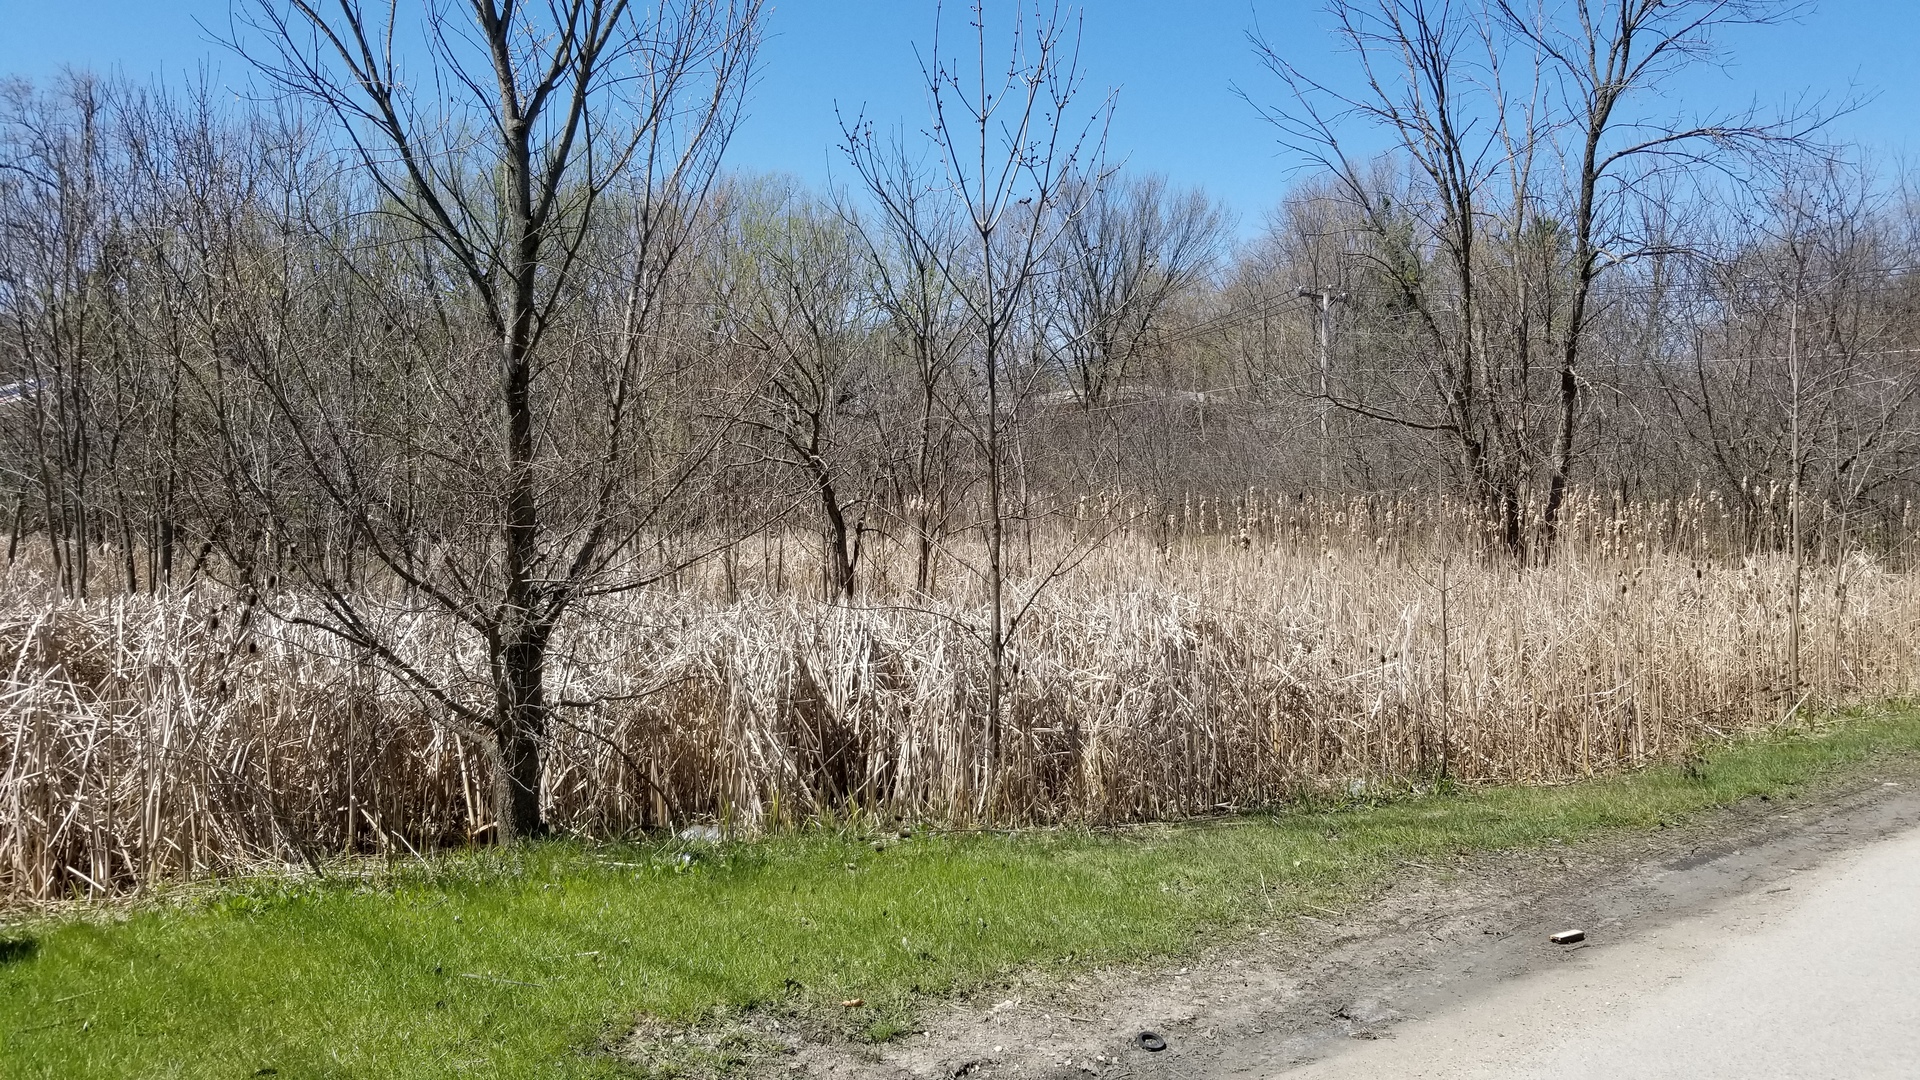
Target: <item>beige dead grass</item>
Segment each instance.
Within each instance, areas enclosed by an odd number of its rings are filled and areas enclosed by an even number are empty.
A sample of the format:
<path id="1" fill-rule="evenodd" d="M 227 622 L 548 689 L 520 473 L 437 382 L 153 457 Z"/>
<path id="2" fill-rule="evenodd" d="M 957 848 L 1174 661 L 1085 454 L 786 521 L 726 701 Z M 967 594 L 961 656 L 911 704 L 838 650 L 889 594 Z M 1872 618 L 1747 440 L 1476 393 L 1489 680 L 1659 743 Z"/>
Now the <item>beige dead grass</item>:
<path id="1" fill-rule="evenodd" d="M 1780 555 L 1749 556 L 1711 498 L 1608 515 L 1590 495 L 1576 505 L 1570 539 L 1552 566 L 1524 570 L 1472 557 L 1471 524 L 1455 507 L 1412 499 L 1325 505 L 1261 499 L 1128 520 L 1087 511 L 1032 538 L 1029 583 L 1058 560 L 1086 557 L 1042 592 L 1013 647 L 1011 730 L 999 776 L 981 775 L 984 666 L 972 589 L 954 561 L 937 598 L 903 594 L 904 556 L 881 556 L 862 606 L 835 608 L 791 595 L 807 556 L 793 543 L 749 543 L 732 562 L 649 594 L 603 602 L 581 612 L 552 668 L 563 708 L 551 734 L 546 799 L 557 828 L 595 837 L 703 817 L 743 830 L 849 814 L 966 824 L 1163 819 L 1267 803 L 1308 788 L 1448 775 L 1463 781 L 1552 782 L 1667 758 L 1700 739 L 1776 725 L 1794 710 L 1905 696 L 1920 682 L 1920 579 L 1862 555 L 1838 555 L 1806 572 L 1801 686 L 1792 685 L 1786 652 L 1791 566 Z M 275 613 L 203 595 L 50 603 L 22 570 L 9 583 L 14 609 L 0 612 L 0 900 L 36 901 L 349 851 L 398 855 L 466 841 L 485 831 L 486 759 L 440 714 L 318 632 L 289 622 L 294 595 Z M 467 693 L 484 694 L 477 644 L 394 598 L 389 616 L 409 655 Z"/>

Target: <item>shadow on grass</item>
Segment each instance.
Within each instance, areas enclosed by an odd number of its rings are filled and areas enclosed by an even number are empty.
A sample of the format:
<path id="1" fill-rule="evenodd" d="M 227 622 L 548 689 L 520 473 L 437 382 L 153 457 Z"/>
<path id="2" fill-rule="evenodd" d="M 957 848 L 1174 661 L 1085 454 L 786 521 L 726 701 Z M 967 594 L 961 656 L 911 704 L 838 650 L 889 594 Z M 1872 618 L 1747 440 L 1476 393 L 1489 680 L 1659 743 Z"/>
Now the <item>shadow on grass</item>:
<path id="1" fill-rule="evenodd" d="M 30 937 L 24 938 L 8 938 L 0 939 L 0 966 L 27 961 L 38 953 L 39 943 L 37 939 Z"/>

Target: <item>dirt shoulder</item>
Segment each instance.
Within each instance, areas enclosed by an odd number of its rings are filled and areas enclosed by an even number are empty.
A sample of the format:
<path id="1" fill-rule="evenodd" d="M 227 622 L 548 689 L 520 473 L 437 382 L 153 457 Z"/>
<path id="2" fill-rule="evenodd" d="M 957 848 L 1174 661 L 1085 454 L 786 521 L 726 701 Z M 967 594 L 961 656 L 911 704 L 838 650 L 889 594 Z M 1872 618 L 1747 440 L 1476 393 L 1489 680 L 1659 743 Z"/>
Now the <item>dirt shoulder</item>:
<path id="1" fill-rule="evenodd" d="M 1449 865 L 1408 864 L 1375 898 L 1346 912 L 1279 920 L 1250 936 L 1216 946 L 1199 959 L 1159 968 L 1090 970 L 1068 979 L 1013 981 L 967 1000 L 931 1006 L 918 1032 L 875 1047 L 793 1038 L 790 1030 L 764 1033 L 793 1050 L 761 1065 L 763 1075 L 886 1080 L 939 1077 L 1215 1077 L 1254 1072 L 1268 1074 L 1323 1057 L 1351 1040 L 1386 1037 L 1405 1019 L 1431 1015 L 1516 977 L 1569 961 L 1578 953 L 1545 940 L 1553 931 L 1580 926 L 1599 944 L 1626 942 L 1738 896 L 1774 889 L 1856 847 L 1920 825 L 1920 763 L 1901 759 L 1869 764 L 1786 800 L 1755 799 L 1652 832 L 1616 833 L 1588 843 L 1459 858 Z M 1150 1054 L 1135 1043 L 1144 1029 L 1163 1035 L 1168 1049 Z"/>

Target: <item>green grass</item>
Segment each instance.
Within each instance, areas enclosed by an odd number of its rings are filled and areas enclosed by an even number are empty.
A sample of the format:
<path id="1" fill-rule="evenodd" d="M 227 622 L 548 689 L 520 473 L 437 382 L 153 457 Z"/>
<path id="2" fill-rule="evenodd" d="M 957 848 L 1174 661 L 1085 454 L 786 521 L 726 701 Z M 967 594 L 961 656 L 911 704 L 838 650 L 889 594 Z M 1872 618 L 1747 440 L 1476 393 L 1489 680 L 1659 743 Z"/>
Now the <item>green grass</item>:
<path id="1" fill-rule="evenodd" d="M 1169 956 L 1307 905 L 1332 906 L 1360 897 L 1401 860 L 1577 839 L 1615 828 L 1643 828 L 1755 795 L 1779 796 L 1856 763 L 1920 750 L 1920 713 L 1906 710 L 1857 716 L 1813 732 L 1718 748 L 1696 775 L 1677 767 L 1553 789 L 1501 789 L 1418 797 L 1143 830 L 919 837 L 875 850 L 872 841 L 821 833 L 706 849 L 684 864 L 680 845 L 593 847 L 565 843 L 451 856 L 351 879 L 254 881 L 116 911 L 0 926 L 0 1077 L 594 1077 L 629 1075 L 610 1050 L 643 1015 L 682 1021 L 773 1002 L 815 1009 L 879 1038 L 907 1025 L 917 998 L 975 987 L 1011 970 Z"/>

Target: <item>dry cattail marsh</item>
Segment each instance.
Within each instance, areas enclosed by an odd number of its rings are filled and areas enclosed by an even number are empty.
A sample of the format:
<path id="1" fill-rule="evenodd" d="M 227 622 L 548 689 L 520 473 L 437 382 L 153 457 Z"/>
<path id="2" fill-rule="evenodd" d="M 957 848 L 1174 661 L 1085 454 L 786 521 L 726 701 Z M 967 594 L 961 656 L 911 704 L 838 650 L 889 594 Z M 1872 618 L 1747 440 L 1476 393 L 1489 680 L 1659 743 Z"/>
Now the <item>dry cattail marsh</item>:
<path id="1" fill-rule="evenodd" d="M 564 832 L 601 837 L 701 818 L 744 831 L 849 815 L 957 824 L 1139 821 L 1258 806 L 1325 786 L 1426 780 L 1556 782 L 1670 758 L 1698 741 L 1775 726 L 1804 709 L 1902 696 L 1920 684 L 1920 580 L 1898 564 L 1902 551 L 1826 553 L 1805 571 L 1799 686 L 1787 653 L 1792 566 L 1707 498 L 1609 511 L 1588 495 L 1551 563 L 1527 568 L 1475 556 L 1470 514 L 1442 503 L 1408 499 L 1317 504 L 1257 497 L 1154 515 L 1058 521 L 1014 543 L 1027 567 L 1015 595 L 1024 603 L 1050 566 L 1071 566 L 1037 593 L 1012 644 L 1007 734 L 997 775 L 984 775 L 977 600 L 956 556 L 931 598 L 900 588 L 906 557 L 876 553 L 858 603 L 837 607 L 809 598 L 805 538 L 758 539 L 650 592 L 596 602 L 572 624 L 549 672 L 560 699 L 543 783 L 549 819 Z M 15 568 L 1 625 L 0 895 L 14 902 L 121 891 L 156 880 L 355 852 L 402 856 L 486 837 L 488 764 L 458 730 L 381 670 L 298 621 L 297 594 L 252 607 L 215 592 L 60 603 L 45 599 L 25 566 Z M 389 611 L 415 664 L 484 695 L 476 644 L 394 599 Z"/>

